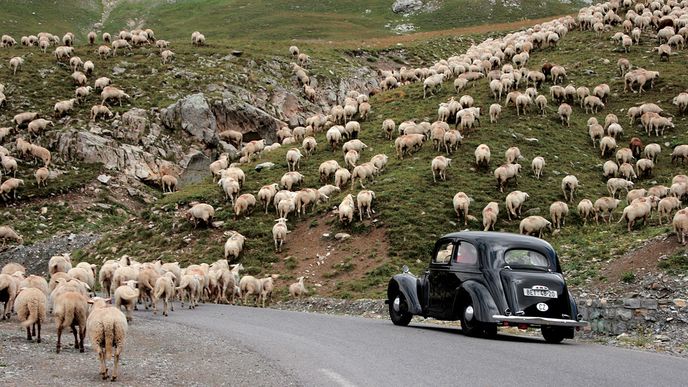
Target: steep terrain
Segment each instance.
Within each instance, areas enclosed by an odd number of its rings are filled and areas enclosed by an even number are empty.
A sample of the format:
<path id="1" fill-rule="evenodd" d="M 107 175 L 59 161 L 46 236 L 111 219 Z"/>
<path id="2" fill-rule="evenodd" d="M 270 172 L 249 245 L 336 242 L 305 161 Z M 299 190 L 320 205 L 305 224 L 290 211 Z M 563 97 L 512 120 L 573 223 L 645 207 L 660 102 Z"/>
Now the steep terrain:
<path id="1" fill-rule="evenodd" d="M 584 226 L 575 213 L 575 202 L 608 195 L 600 167 L 604 161 L 588 139 L 586 121 L 590 117 L 576 104 L 570 128 L 561 126 L 552 100 L 544 117 L 532 111 L 518 118 L 513 107 L 505 107 L 500 120 L 491 125 L 485 112 L 480 127 L 468 134 L 455 155 L 446 182 L 433 183 L 429 163 L 439 153 L 426 144 L 420 153 L 401 161 L 394 157 L 393 141 L 386 140 L 379 127 L 386 117 L 399 123 L 406 120 L 435 121 L 439 103 L 470 93 L 485 111 L 494 102 L 484 79 L 457 95 L 449 81 L 437 94 L 423 100 L 421 82 L 374 95 L 371 99 L 372 114 L 363 124 L 360 139 L 370 147 L 362 155 L 361 162 L 381 152 L 391 157 L 387 169 L 366 187 L 377 193 L 374 219 L 341 226 L 331 210 L 346 194 L 359 192 L 359 186 L 332 196 L 328 204 L 318 206 L 314 214 L 288 222 L 292 231 L 281 254 L 273 253 L 271 229 L 276 215 L 256 209 L 249 218 L 235 220 L 229 203 L 212 181 L 206 165 L 222 151 L 234 152 L 231 146 L 216 141 L 202 142 L 197 135 L 209 127 L 219 130 L 237 128 L 252 138 L 274 139 L 280 119 L 293 127 L 312 114 L 341 101 L 348 90 L 370 91 L 379 87 L 376 70 L 403 66 L 429 66 L 439 59 L 464 52 L 473 41 L 501 35 L 503 32 L 426 39 L 397 45 L 394 40 L 383 40 L 388 46 L 361 48 L 358 44 L 338 48 L 317 41 L 298 42 L 300 48 L 311 56 L 310 74 L 317 81 L 318 98 L 314 104 L 304 99 L 297 79 L 291 75 L 287 49 L 293 37 L 350 38 L 351 27 L 322 17 L 335 10 L 345 20 L 346 10 L 359 12 L 364 7 L 347 3 L 319 2 L 323 8 L 313 8 L 329 30 L 319 30 L 316 22 L 305 23 L 314 30 L 290 36 L 290 31 L 275 29 L 276 20 L 263 20 L 254 36 L 246 24 L 251 13 L 278 18 L 288 27 L 293 14 L 267 13 L 259 1 L 248 4 L 221 2 L 241 11 L 244 19 L 228 23 L 223 19 L 215 19 L 207 33 L 209 46 L 193 47 L 187 41 L 206 18 L 234 17 L 239 12 L 208 12 L 202 7 L 221 6 L 213 2 L 116 3 L 105 24 L 111 32 L 127 26 L 126 21 L 138 14 L 158 37 L 171 40 L 176 57 L 172 64 L 161 65 L 157 48 L 136 48 L 132 53 L 101 60 L 94 48 L 78 45 L 77 56 L 94 61 L 97 68 L 90 80 L 107 75 L 133 98 L 113 108 L 114 120 L 89 122 L 90 107 L 101 102 L 95 94 L 36 140 L 56 153 L 55 173 L 47 189 L 38 189 L 32 181 L 34 166 L 21 159 L 20 176 L 26 179 L 19 200 L 2 203 L 3 224 L 12 224 L 29 245 L 60 233 L 96 232 L 102 235 L 95 244 L 75 251 L 76 258 L 96 262 L 129 254 L 141 260 L 212 262 L 222 257 L 222 245 L 231 229 L 249 238 L 241 260 L 249 274 L 279 272 L 285 281 L 305 274 L 317 293 L 342 297 L 381 296 L 389 276 L 408 263 L 414 272 L 422 271 L 436 237 L 465 227 L 457 222 L 450 200 L 456 192 L 463 191 L 473 198 L 470 213 L 479 218 L 480 211 L 489 200 L 501 203 L 501 212 L 497 228 L 505 231 L 518 232 L 518 220 L 507 221 L 503 204 L 506 193 L 515 188 L 531 194 L 525 205 L 525 214 L 548 216 L 549 203 L 562 199 L 560 181 L 567 174 L 575 174 L 582 184 L 562 232 L 545 236 L 558 250 L 572 284 L 586 289 L 593 282 L 619 281 L 619 269 L 610 270 L 628 252 L 644 241 L 670 231 L 670 226 L 658 226 L 655 218 L 628 234 L 625 224 Z M 592 88 L 603 81 L 611 86 L 612 94 L 606 108 L 594 116 L 603 121 L 607 113 L 617 114 L 625 130 L 621 143 L 637 135 L 644 143 L 659 142 L 663 150 L 652 178 L 642 179 L 636 185 L 670 184 L 672 175 L 685 172 L 685 166 L 671 164 L 669 154 L 673 146 L 688 143 L 685 117 L 678 115 L 671 99 L 687 86 L 686 51 L 660 62 L 658 55 L 649 50 L 657 44 L 650 32 L 627 55 L 608 39 L 617 29 L 603 34 L 602 39 L 591 32 L 571 31 L 556 48 L 537 50 L 531 56 L 529 67 L 538 69 L 545 61 L 563 65 L 567 69 L 567 82 Z M 0 80 L 6 86 L 8 105 L 0 109 L 0 122 L 9 127 L 13 114 L 36 109 L 48 117 L 56 101 L 72 97 L 74 88 L 66 65 L 35 48 L 16 47 L 0 50 Z M 675 117 L 676 127 L 663 137 L 647 136 L 640 127 L 630 127 L 625 114 L 627 108 L 644 102 L 656 102 Z M 627 57 L 636 67 L 658 70 L 662 76 L 655 87 L 642 94 L 623 92 L 623 81 L 614 65 L 620 57 Z M 257 162 L 273 161 L 274 168 L 257 172 L 254 163 L 242 167 L 248 177 L 243 191 L 255 194 L 262 185 L 276 182 L 287 169 L 285 156 L 288 146 L 264 156 Z M 495 187 L 492 172 L 509 146 L 518 146 L 525 157 L 518 186 L 512 185 L 502 194 Z M 318 165 L 331 158 L 343 163 L 342 152 L 327 149 L 324 133 L 317 133 L 318 152 L 302 161 L 301 172 L 306 176 L 304 187 L 318 187 Z M 194 228 L 182 216 L 191 201 L 204 201 L 216 207 L 216 220 L 223 223 L 211 228 Z M 154 177 L 162 167 L 181 173 L 181 191 L 162 196 Z M 493 160 L 490 171 L 476 171 L 472 152 L 479 143 L 490 144 Z M 685 266 L 679 245 L 661 254 L 668 255 L 663 269 L 674 270 Z M 384 38 L 391 33 L 376 22 L 374 27 L 355 29 L 360 40 L 368 37 Z M 548 162 L 543 177 L 537 181 L 529 170 L 530 160 L 539 154 Z M 14 78 L 7 65 L 9 58 L 19 55 L 27 60 Z M 187 121 L 169 113 L 188 102 L 190 114 Z M 340 243 L 334 236 L 341 232 L 353 235 Z M 2 28 L 19 39 L 22 29 Z M 481 229 L 480 221 L 471 221 L 466 228 Z M 621 278 L 639 267 L 621 268 Z M 62 25 L 49 25 L 54 33 L 63 33 Z M 437 24 L 437 29 L 462 24 Z M 408 17 L 422 20 L 424 12 Z M 88 15 L 74 24 L 84 26 Z M 546 95 L 550 81 L 540 90 Z M 12 149 L 10 140 L 1 144 Z"/>

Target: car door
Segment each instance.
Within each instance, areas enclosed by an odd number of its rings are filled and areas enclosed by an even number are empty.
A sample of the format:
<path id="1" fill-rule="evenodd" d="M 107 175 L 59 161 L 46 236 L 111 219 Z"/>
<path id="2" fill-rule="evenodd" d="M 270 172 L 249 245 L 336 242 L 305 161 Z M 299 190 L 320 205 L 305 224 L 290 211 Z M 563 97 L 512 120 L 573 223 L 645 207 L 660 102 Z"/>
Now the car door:
<path id="1" fill-rule="evenodd" d="M 450 240 L 440 242 L 436 249 L 429 268 L 428 278 L 429 298 L 429 316 L 442 318 L 446 313 L 446 303 L 448 298 L 452 293 L 451 282 L 451 277 L 455 275 L 452 271 L 452 263 L 454 259 L 456 251 L 456 245 L 454 241 Z"/>

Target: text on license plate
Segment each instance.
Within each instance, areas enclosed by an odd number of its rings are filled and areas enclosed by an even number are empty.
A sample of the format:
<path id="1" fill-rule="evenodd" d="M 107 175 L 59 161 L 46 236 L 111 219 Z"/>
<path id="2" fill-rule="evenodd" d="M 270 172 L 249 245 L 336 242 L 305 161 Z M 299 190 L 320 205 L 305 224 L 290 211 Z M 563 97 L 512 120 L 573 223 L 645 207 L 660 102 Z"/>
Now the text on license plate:
<path id="1" fill-rule="evenodd" d="M 557 292 L 554 290 L 542 290 L 536 289 L 524 288 L 523 291 L 525 296 L 539 297 L 550 298 L 557 298 Z"/>

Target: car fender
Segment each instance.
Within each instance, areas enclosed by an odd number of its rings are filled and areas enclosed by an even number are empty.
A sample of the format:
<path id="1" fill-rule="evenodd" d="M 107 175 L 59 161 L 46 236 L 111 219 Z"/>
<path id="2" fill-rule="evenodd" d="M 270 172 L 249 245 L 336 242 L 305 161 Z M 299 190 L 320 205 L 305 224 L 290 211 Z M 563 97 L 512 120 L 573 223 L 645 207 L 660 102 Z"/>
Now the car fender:
<path id="1" fill-rule="evenodd" d="M 569 290 L 568 292 L 568 296 L 570 307 L 570 315 L 572 319 L 578 320 L 578 314 L 579 314 L 576 302 L 573 296 Z"/>
<path id="2" fill-rule="evenodd" d="M 457 290 L 454 301 L 454 310 L 459 310 L 460 304 L 465 293 L 466 294 L 471 297 L 476 317 L 481 322 L 494 322 L 492 316 L 500 314 L 498 309 L 491 295 L 486 287 L 478 282 L 474 281 L 466 281 Z"/>
<path id="3" fill-rule="evenodd" d="M 409 312 L 415 315 L 422 315 L 422 309 L 418 298 L 417 289 L 417 278 L 409 274 L 398 274 L 391 279 L 388 286 L 388 298 L 391 302 L 392 290 L 396 288 L 403 294 L 406 299 L 409 308 L 408 312 Z"/>

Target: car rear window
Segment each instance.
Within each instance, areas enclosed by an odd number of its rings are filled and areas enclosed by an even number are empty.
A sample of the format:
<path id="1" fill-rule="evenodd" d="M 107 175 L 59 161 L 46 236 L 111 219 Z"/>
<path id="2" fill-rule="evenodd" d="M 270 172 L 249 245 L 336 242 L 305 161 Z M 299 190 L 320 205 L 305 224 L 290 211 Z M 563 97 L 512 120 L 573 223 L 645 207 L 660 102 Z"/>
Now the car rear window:
<path id="1" fill-rule="evenodd" d="M 539 267 L 543 267 L 545 268 L 549 266 L 549 262 L 547 258 L 542 254 L 538 252 L 533 250 L 521 249 L 511 249 L 513 250 L 508 250 L 505 254 L 504 260 L 507 265 L 530 266 Z"/>

